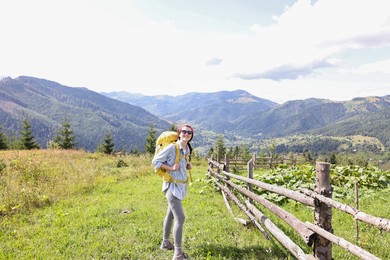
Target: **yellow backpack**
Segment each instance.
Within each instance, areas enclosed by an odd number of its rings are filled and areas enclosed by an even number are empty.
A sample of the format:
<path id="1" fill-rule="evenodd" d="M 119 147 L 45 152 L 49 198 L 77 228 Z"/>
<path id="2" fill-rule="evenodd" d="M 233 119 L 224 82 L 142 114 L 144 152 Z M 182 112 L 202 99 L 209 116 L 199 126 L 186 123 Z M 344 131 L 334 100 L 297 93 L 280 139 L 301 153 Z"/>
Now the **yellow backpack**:
<path id="1" fill-rule="evenodd" d="M 178 137 L 179 137 L 177 132 L 171 131 L 166 131 L 162 133 L 161 133 L 159 137 L 157 138 L 156 143 L 155 155 L 162 151 L 167 145 L 171 144 L 171 143 L 175 145 L 176 155 L 175 159 L 175 163 L 178 163 L 181 158 L 180 155 L 180 150 L 178 142 L 177 144 Z M 186 183 L 189 180 L 185 181 L 179 180 L 175 180 L 172 175 L 170 175 L 168 171 L 165 170 L 160 167 L 156 171 L 155 169 L 155 173 L 163 177 L 164 182 Z M 189 170 L 191 182 L 192 181 L 191 170 L 190 172 Z"/>

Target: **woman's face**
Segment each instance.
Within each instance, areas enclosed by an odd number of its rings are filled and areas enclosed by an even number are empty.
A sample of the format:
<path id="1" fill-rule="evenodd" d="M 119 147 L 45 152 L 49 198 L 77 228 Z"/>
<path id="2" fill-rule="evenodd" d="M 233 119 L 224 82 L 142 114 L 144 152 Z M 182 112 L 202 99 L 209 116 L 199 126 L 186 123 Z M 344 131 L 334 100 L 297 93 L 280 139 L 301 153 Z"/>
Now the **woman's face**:
<path id="1" fill-rule="evenodd" d="M 193 133 L 192 129 L 190 127 L 186 127 L 186 126 L 182 128 L 180 132 L 180 136 L 182 140 L 187 141 L 187 142 L 191 140 Z"/>

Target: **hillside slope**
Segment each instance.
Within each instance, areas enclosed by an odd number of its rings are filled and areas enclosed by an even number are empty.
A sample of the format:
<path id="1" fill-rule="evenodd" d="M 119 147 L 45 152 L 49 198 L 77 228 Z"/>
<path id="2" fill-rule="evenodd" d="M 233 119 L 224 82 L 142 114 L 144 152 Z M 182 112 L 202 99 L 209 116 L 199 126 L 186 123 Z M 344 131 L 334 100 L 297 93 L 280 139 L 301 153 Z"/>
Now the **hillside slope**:
<path id="1" fill-rule="evenodd" d="M 380 140 L 385 147 L 390 148 L 390 108 L 385 108 L 371 113 L 361 113 L 343 120 L 339 121 L 334 124 L 312 131 L 313 134 L 320 134 L 332 136 L 337 136 L 360 135 L 376 137 Z"/>
<path id="2" fill-rule="evenodd" d="M 115 144 L 118 149 L 126 149 L 135 148 L 143 150 L 145 140 L 149 127 L 153 123 L 157 131 L 168 129 L 169 123 L 148 112 L 142 108 L 110 98 L 84 88 L 76 88 L 64 86 L 55 82 L 31 77 L 22 76 L 15 79 L 5 78 L 0 81 L 0 122 L 8 135 L 17 135 L 22 126 L 22 121 L 26 116 L 31 123 L 33 131 L 41 146 L 45 147 L 48 141 L 52 139 L 66 117 L 69 121 L 74 132 L 79 146 L 89 150 L 94 150 L 103 140 L 105 133 L 111 133 Z"/>
<path id="3" fill-rule="evenodd" d="M 378 97 L 359 97 L 346 101 L 334 101 L 325 99 L 311 98 L 303 100 L 294 100 L 279 104 L 256 97 L 242 90 L 228 92 L 224 91 L 213 93 L 190 93 L 179 96 L 145 96 L 122 92 L 102 93 L 113 98 L 138 105 L 168 120 L 177 121 L 187 121 L 199 126 L 204 129 L 225 134 L 225 137 L 235 135 L 251 139 L 255 141 L 259 139 L 281 137 L 300 134 L 333 135 L 337 136 L 364 135 L 376 137 L 382 142 L 385 147 L 390 148 L 390 115 L 390 96 Z"/>
<path id="4" fill-rule="evenodd" d="M 194 92 L 183 95 L 175 96 L 145 96 L 133 94 L 125 92 L 121 92 L 101 93 L 110 97 L 135 105 L 143 107 L 150 112 L 170 121 L 179 122 L 191 122 L 205 129 L 217 132 L 233 131 L 236 123 L 246 118 L 253 113 L 257 113 L 268 110 L 277 105 L 277 103 L 254 96 L 247 92 L 242 90 L 235 91 L 223 91 L 212 93 L 196 93 Z"/>
<path id="5" fill-rule="evenodd" d="M 30 77 L 20 77 L 15 79 L 5 78 L 0 81 L 0 124 L 9 136 L 17 136 L 21 130 L 23 118 L 29 117 L 35 135 L 43 148 L 52 139 L 66 116 L 77 137 L 78 147 L 93 150 L 101 143 L 106 133 L 111 133 L 117 149 L 128 150 L 134 148 L 142 151 L 150 125 L 154 124 L 157 134 L 171 126 L 168 121 L 176 123 L 188 122 L 196 126 L 195 146 L 203 152 L 207 152 L 209 148 L 213 146 L 218 134 L 223 134 L 229 145 L 244 144 L 253 144 L 252 150 L 257 149 L 260 140 L 303 134 L 309 134 L 347 137 L 351 135 L 364 135 L 378 138 L 386 149 L 390 149 L 390 96 L 378 97 L 361 97 L 346 101 L 336 101 L 314 98 L 302 100 L 294 100 L 279 104 L 254 96 L 243 90 L 217 92 L 213 93 L 190 93 L 178 96 L 144 96 L 125 92 L 97 93 L 84 88 L 67 87 L 52 81 Z"/>

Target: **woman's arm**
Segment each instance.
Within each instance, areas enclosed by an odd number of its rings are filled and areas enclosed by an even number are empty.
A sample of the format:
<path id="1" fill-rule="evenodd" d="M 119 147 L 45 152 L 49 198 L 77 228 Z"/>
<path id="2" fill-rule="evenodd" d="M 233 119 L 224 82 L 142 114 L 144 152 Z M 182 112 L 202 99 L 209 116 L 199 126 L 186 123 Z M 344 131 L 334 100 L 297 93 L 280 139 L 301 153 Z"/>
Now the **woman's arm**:
<path id="1" fill-rule="evenodd" d="M 168 164 L 163 163 L 160 168 L 168 171 L 175 171 L 180 169 L 180 167 L 179 163 L 176 163 L 172 166 L 166 165 Z"/>
<path id="2" fill-rule="evenodd" d="M 157 154 L 156 154 L 152 160 L 152 164 L 154 165 L 155 169 L 161 168 L 162 169 L 170 171 L 174 171 L 179 169 L 179 165 L 174 163 L 174 159 L 176 155 L 175 145 L 171 144 L 167 146 L 167 147 Z M 168 164 L 173 164 L 171 165 Z"/>

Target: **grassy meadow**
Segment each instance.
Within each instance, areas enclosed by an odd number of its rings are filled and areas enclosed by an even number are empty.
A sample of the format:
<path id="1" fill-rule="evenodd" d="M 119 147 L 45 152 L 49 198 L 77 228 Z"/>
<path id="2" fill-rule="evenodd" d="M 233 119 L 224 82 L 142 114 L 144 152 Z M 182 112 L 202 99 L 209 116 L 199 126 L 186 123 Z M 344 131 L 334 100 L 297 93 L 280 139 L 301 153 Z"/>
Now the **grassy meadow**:
<path id="1" fill-rule="evenodd" d="M 0 259 L 171 259 L 173 251 L 163 251 L 159 249 L 162 235 L 162 223 L 167 207 L 161 188 L 161 179 L 153 173 L 150 156 L 110 156 L 79 151 L 39 150 L 35 151 L 0 151 Z M 183 202 L 186 218 L 184 229 L 183 248 L 192 259 L 295 259 L 292 255 L 275 240 L 266 240 L 260 231 L 252 225 L 244 226 L 234 221 L 226 208 L 221 194 L 207 177 L 207 164 L 203 161 L 194 161 L 193 180 L 188 195 Z M 384 231 L 380 234 L 378 230 L 367 225 L 361 224 L 358 244 L 370 252 L 383 259 L 389 255 L 390 234 Z M 378 216 L 390 218 L 389 199 L 389 189 L 376 192 L 360 201 L 361 211 Z M 334 233 L 354 242 L 354 222 L 351 216 L 333 210 Z M 296 203 L 286 203 L 282 206 L 305 221 L 313 221 L 313 211 Z M 272 220 L 309 254 L 312 250 L 304 246 L 297 235 L 285 224 L 263 211 Z M 334 259 L 359 259 L 334 245 L 333 250 Z M 246 218 L 237 208 L 232 207 L 236 216 Z"/>

